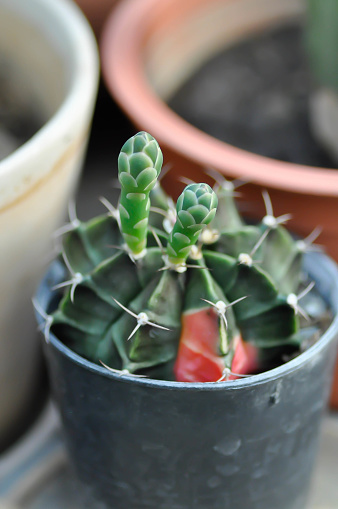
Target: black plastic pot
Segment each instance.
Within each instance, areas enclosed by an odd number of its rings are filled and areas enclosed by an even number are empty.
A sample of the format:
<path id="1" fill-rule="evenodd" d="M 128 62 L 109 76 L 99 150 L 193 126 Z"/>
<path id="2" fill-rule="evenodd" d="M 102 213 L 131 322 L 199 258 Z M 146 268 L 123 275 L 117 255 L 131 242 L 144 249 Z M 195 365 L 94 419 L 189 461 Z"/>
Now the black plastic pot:
<path id="1" fill-rule="evenodd" d="M 220 383 L 193 384 L 159 381 L 116 374 L 85 360 L 70 350 L 51 334 L 45 348 L 53 391 L 61 412 L 69 452 L 83 485 L 90 488 L 93 496 L 107 507 L 117 509 L 269 509 L 305 509 L 309 485 L 318 442 L 320 423 L 329 392 L 338 328 L 338 272 L 335 264 L 324 255 L 312 253 L 306 257 L 305 268 L 330 307 L 335 317 L 332 324 L 319 341 L 304 353 L 282 366 L 265 373 L 245 379 Z M 50 287 L 58 276 L 58 267 L 53 265 L 38 291 L 38 300 L 47 310 L 51 304 Z"/>

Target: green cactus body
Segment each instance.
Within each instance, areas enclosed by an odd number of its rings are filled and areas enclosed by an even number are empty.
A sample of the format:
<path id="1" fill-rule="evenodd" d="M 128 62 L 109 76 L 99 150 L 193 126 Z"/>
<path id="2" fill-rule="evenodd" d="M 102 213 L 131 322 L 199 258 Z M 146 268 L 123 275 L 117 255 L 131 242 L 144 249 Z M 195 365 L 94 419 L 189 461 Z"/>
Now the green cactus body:
<path id="1" fill-rule="evenodd" d="M 167 271 L 158 274 L 129 304 L 128 308 L 136 314 L 145 313 L 150 322 L 157 324 L 165 328 L 158 328 L 151 325 L 140 326 L 130 340 L 126 341 L 134 329 L 137 323 L 134 316 L 125 312 L 112 328 L 112 337 L 123 362 L 123 368 L 131 372 L 171 361 L 176 356 L 181 326 L 182 290 L 178 274 Z"/>
<path id="2" fill-rule="evenodd" d="M 236 232 L 241 229 L 245 225 L 243 220 L 239 214 L 234 199 L 235 189 L 232 183 L 224 179 L 222 183 L 216 186 L 216 192 L 218 199 L 217 213 L 214 219 L 211 223 L 211 227 L 219 232 L 227 231 L 228 232 L 232 231 Z"/>
<path id="3" fill-rule="evenodd" d="M 295 242 L 289 233 L 285 228 L 278 226 L 270 231 L 265 242 L 262 247 L 262 255 L 261 268 L 270 274 L 277 286 L 280 292 L 288 294 L 296 291 L 299 286 L 300 282 L 302 259 L 302 252 L 299 243 Z M 262 230 L 266 228 L 263 225 Z"/>
<path id="4" fill-rule="evenodd" d="M 198 381 L 213 382 L 259 371 L 277 365 L 285 355 L 297 353 L 303 340 L 308 337 L 313 328 L 301 329 L 296 295 L 301 279 L 302 248 L 280 224 L 264 221 L 260 224 L 247 226 L 238 214 L 230 185 L 217 185 L 214 192 L 207 184 L 192 184 L 186 187 L 177 202 L 175 223 L 172 202 L 159 187 L 154 188 L 162 163 L 162 156 L 156 141 L 146 133 L 138 133 L 123 146 L 119 159 L 119 176 L 122 187 L 118 219 L 108 214 L 78 225 L 64 238 L 63 249 L 64 259 L 71 273 L 68 278 L 69 288 L 62 296 L 58 307 L 52 316 L 52 330 L 75 351 L 94 362 L 125 372 L 189 382 Z M 155 211 L 149 217 L 151 196 Z M 221 216 L 215 211 L 219 200 Z"/>

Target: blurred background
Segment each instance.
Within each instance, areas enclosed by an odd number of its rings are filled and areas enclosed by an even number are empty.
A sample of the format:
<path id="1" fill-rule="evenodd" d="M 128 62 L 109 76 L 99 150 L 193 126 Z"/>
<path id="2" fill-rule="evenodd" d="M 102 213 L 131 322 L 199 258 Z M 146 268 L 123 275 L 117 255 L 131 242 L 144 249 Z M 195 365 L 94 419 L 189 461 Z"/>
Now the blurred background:
<path id="1" fill-rule="evenodd" d="M 50 166 L 54 168 L 59 156 L 63 160 L 80 147 L 76 161 L 66 165 L 59 189 L 67 189 L 54 207 L 45 208 L 38 200 L 30 209 L 28 223 L 36 216 L 53 217 L 48 227 L 55 229 L 66 221 L 67 202 L 75 195 L 77 216 L 83 220 L 105 211 L 98 198 L 103 196 L 113 203 L 117 200 L 117 156 L 124 141 L 140 129 L 148 130 L 163 146 L 165 160 L 172 168 L 164 179 L 165 188 L 175 196 L 182 185 L 181 176 L 199 180 L 206 169 L 214 168 L 231 179 L 243 179 L 249 182 L 243 189 L 243 199 L 248 203 L 245 213 L 254 218 L 262 213 L 261 189 L 269 189 L 276 214 L 294 212 L 291 228 L 297 233 L 307 236 L 318 224 L 323 230 L 317 242 L 338 261 L 338 176 L 336 172 L 338 156 L 338 3 L 334 0 L 191 0 L 185 2 L 172 0 L 80 0 L 76 2 L 94 30 L 89 51 L 101 66 L 74 59 L 68 63 L 63 74 L 63 60 L 71 43 L 64 34 L 65 47 L 57 45 L 62 35 L 53 24 L 53 13 L 42 28 L 41 12 L 36 10 L 42 0 L 35 0 L 22 17 L 30 26 L 23 43 L 35 54 L 42 43 L 32 34 L 34 27 L 43 32 L 50 31 L 50 43 L 57 55 L 52 69 L 48 54 L 40 71 L 37 62 L 34 74 L 42 77 L 31 84 L 23 62 L 18 63 L 19 72 L 11 62 L 13 57 L 3 30 L 0 39 L 0 185 L 10 193 L 0 191 L 0 226 L 8 232 L 18 231 L 15 212 L 10 216 L 12 205 L 24 200 L 19 194 L 32 178 L 22 168 L 36 168 L 36 160 L 19 165 L 25 154 L 19 149 L 41 129 L 52 126 L 63 152 L 46 142 L 46 151 L 51 158 Z M 0 451 L 0 508 L 48 509 L 94 507 L 79 490 L 64 448 L 57 414 L 50 402 L 46 375 L 35 328 L 30 317 L 30 340 L 37 352 L 30 370 L 35 373 L 29 393 L 13 412 L 12 420 L 4 423 Z M 336 509 L 338 497 L 336 478 L 338 451 L 338 370 L 323 427 L 319 457 L 316 466 L 309 509 Z M 77 127 L 70 124 L 71 115 L 64 122 L 70 129 L 56 127 L 62 120 L 58 112 L 66 108 L 77 69 L 81 80 L 91 80 L 82 73 L 87 64 L 92 81 L 85 118 L 75 137 Z M 0 233 L 1 245 L 7 248 L 0 282 L 11 285 L 5 263 L 22 251 L 45 265 L 57 241 L 42 247 L 38 255 L 25 247 L 33 242 L 29 237 L 22 246 Z M 41 273 L 27 266 L 34 278 L 28 286 L 24 275 L 18 279 L 17 288 L 27 287 L 31 295 Z M 18 348 L 8 347 L 13 378 L 19 378 Z M 1 367 L 1 393 L 6 395 L 15 384 Z M 0 13 L 9 9 L 10 1 L 0 0 Z M 6 325 L 6 337 L 22 334 Z M 200 158 L 189 150 L 189 142 L 202 152 Z M 34 227 L 46 236 L 47 229 L 37 221 Z M 12 181 L 8 176 L 13 166 L 18 177 Z M 21 306 L 29 307 L 32 316 L 30 301 L 26 296 Z M 12 408 L 0 405 L 0 413 L 9 413 Z M 18 321 L 18 309 L 13 305 L 14 321 Z M 69 4 L 78 13 L 74 1 L 59 2 Z M 52 93 L 50 97 L 42 91 L 42 85 Z M 50 184 L 57 194 L 57 186 L 54 181 Z M 7 302 L 4 290 L 0 302 Z M 72 145 L 64 145 L 73 136 Z M 47 181 L 47 168 L 42 178 Z M 14 30 L 20 30 L 22 20 Z M 29 214 L 20 210 L 20 216 Z"/>

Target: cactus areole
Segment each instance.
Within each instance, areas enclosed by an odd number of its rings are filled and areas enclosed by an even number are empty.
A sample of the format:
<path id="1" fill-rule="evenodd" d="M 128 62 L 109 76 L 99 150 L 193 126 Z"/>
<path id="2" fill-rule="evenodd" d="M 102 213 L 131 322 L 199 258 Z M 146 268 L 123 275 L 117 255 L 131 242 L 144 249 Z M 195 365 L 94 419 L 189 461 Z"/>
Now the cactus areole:
<path id="1" fill-rule="evenodd" d="M 159 145 L 151 135 L 141 131 L 123 145 L 118 161 L 121 194 L 118 209 L 110 207 L 108 213 L 87 222 L 76 220 L 63 240 L 63 259 L 69 273 L 67 280 L 57 286 L 66 288 L 58 307 L 48 319 L 47 335 L 50 328 L 69 347 L 90 361 L 124 373 L 183 382 L 216 382 L 258 373 L 278 365 L 301 351 L 303 341 L 313 333 L 313 325 L 300 301 L 314 286 L 302 279 L 302 254 L 311 241 L 294 241 L 283 225 L 289 216 L 274 217 L 268 195 L 264 195 L 267 213 L 260 224 L 247 225 L 239 215 L 234 200 L 234 184 L 218 177 L 214 189 L 204 183 L 192 183 L 185 188 L 177 201 L 176 210 L 171 200 L 160 187 L 158 181 L 163 159 Z"/>

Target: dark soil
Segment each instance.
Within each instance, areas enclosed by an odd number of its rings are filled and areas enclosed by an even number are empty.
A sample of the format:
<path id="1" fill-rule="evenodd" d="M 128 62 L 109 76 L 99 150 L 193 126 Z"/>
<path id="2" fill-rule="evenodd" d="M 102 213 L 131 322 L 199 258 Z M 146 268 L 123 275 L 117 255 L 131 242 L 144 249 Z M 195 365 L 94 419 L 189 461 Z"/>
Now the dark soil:
<path id="1" fill-rule="evenodd" d="M 205 64 L 186 82 L 169 102 L 171 108 L 192 124 L 217 138 L 249 151 L 276 159 L 295 163 L 332 168 L 337 166 L 312 137 L 309 126 L 308 112 L 309 98 L 313 85 L 306 62 L 300 26 L 292 25 L 276 28 L 239 43 L 217 55 Z"/>

